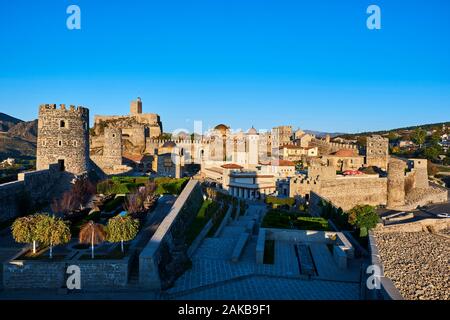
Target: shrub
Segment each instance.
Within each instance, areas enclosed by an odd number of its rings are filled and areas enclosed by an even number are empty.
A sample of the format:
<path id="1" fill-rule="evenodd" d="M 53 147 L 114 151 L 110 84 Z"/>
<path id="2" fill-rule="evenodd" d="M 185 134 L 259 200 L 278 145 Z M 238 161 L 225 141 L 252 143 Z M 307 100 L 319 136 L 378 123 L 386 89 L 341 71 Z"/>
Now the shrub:
<path id="1" fill-rule="evenodd" d="M 28 216 L 25 217 L 17 218 L 12 225 L 11 230 L 12 228 L 12 236 L 16 242 L 21 243 L 33 244 L 33 254 L 37 253 L 36 252 L 36 245 L 40 238 L 38 226 L 39 221 L 45 217 L 43 214 L 37 214 Z"/>
<path id="2" fill-rule="evenodd" d="M 265 203 L 277 206 L 287 206 L 292 207 L 294 204 L 295 206 L 295 199 L 293 198 L 280 198 L 272 196 L 267 196 L 265 199 Z"/>
<path id="3" fill-rule="evenodd" d="M 57 245 L 65 244 L 69 242 L 71 237 L 70 227 L 69 229 L 68 223 L 59 218 L 52 216 L 44 215 L 39 219 L 37 221 L 36 227 L 38 234 L 38 241 L 50 247 L 49 255 L 51 260 L 53 257 L 53 247 Z"/>
<path id="4" fill-rule="evenodd" d="M 375 227 L 379 220 L 378 214 L 376 212 L 374 207 L 367 205 L 358 205 L 349 211 L 348 216 L 348 223 L 360 229 L 360 237 L 366 237 L 369 230 Z"/>
<path id="5" fill-rule="evenodd" d="M 139 220 L 133 219 L 129 216 L 121 217 L 123 216 L 118 216 L 111 218 L 108 222 L 107 229 L 107 240 L 110 242 L 121 242 L 121 250 L 124 254 L 124 241 L 129 241 L 135 238 L 138 232 L 139 228 Z"/>
<path id="6" fill-rule="evenodd" d="M 188 182 L 190 178 L 183 178 L 179 179 L 164 177 L 158 177 L 160 178 L 155 178 L 155 182 L 157 187 L 156 190 L 156 194 L 172 194 L 176 195 L 180 194 L 185 186 Z"/>

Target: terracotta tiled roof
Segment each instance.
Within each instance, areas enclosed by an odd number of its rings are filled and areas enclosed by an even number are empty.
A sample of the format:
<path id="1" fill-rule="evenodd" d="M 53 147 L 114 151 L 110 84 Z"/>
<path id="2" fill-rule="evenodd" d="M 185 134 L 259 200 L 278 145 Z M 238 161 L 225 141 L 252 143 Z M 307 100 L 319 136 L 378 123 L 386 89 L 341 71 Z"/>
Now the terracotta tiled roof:
<path id="1" fill-rule="evenodd" d="M 276 166 L 295 166 L 295 163 L 291 161 L 287 160 L 277 160 L 279 161 L 274 161 L 270 163 L 271 165 Z"/>
<path id="2" fill-rule="evenodd" d="M 227 169 L 242 169 L 243 167 L 239 165 L 232 163 L 230 164 L 225 164 L 221 166 L 222 168 Z"/>
<path id="3" fill-rule="evenodd" d="M 353 157 L 357 156 L 356 152 L 354 150 L 348 149 L 341 149 L 336 152 L 332 153 L 332 155 L 342 157 Z"/>

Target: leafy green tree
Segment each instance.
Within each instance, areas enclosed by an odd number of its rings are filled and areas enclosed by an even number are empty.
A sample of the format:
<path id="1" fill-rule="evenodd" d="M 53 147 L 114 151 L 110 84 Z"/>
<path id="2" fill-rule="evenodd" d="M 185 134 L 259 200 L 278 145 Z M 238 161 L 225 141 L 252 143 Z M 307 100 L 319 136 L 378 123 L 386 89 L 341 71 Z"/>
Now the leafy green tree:
<path id="1" fill-rule="evenodd" d="M 39 243 L 46 245 L 48 245 L 50 249 L 49 252 L 50 259 L 54 258 L 53 257 L 53 248 L 54 246 L 68 243 L 70 241 L 71 235 L 70 229 L 67 222 L 66 222 L 60 218 L 54 217 L 56 216 L 43 215 L 43 218 L 39 219 L 36 225 L 38 236 Z"/>
<path id="2" fill-rule="evenodd" d="M 423 153 L 424 157 L 430 160 L 434 160 L 438 158 L 441 153 L 442 150 L 439 147 L 433 146 L 425 148 L 425 149 Z"/>
<path id="3" fill-rule="evenodd" d="M 103 225 L 96 223 L 92 221 L 89 221 L 81 227 L 79 235 L 79 242 L 85 244 L 91 244 L 91 258 L 94 259 L 94 246 L 101 243 L 106 240 L 106 233 Z"/>
<path id="4" fill-rule="evenodd" d="M 37 242 L 39 241 L 39 231 L 37 227 L 40 220 L 45 218 L 45 215 L 41 214 L 37 214 L 28 216 L 17 218 L 14 222 L 11 228 L 12 230 L 12 235 L 15 241 L 19 243 L 24 243 L 33 244 L 33 254 L 37 254 L 36 253 Z"/>
<path id="5" fill-rule="evenodd" d="M 411 138 L 414 143 L 418 144 L 421 149 L 422 146 L 425 142 L 427 134 L 427 132 L 421 128 L 417 128 L 413 133 Z"/>
<path id="6" fill-rule="evenodd" d="M 364 237 L 367 236 L 369 230 L 375 227 L 379 220 L 378 214 L 376 212 L 374 206 L 364 205 L 358 205 L 349 211 L 348 216 L 348 223 L 360 229 L 360 237 Z"/>
<path id="7" fill-rule="evenodd" d="M 124 251 L 124 241 L 129 241 L 135 238 L 138 232 L 139 228 L 139 220 L 131 218 L 131 217 L 127 215 L 125 216 L 117 216 L 112 218 L 108 221 L 107 230 L 107 241 L 112 242 L 121 242 L 121 246 L 122 254 Z"/>

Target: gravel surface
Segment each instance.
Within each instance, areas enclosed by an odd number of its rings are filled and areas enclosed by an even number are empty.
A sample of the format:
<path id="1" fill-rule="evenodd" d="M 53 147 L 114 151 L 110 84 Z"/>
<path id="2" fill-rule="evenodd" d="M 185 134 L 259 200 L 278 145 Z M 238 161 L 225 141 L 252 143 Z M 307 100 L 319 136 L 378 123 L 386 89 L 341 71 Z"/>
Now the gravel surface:
<path id="1" fill-rule="evenodd" d="M 380 233 L 375 233 L 377 244 L 385 271 L 385 276 L 391 279 L 402 295 L 405 299 L 416 300 L 450 300 L 450 239 L 423 232 L 414 232 Z"/>

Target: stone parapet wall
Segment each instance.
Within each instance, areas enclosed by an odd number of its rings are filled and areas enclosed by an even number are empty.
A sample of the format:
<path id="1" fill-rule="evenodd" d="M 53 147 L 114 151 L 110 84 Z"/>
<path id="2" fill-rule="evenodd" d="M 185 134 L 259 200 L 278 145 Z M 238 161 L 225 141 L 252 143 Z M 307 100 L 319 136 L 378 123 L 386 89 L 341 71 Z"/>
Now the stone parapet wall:
<path id="1" fill-rule="evenodd" d="M 59 261 L 43 261 L 13 260 L 3 263 L 3 285 L 5 289 L 30 289 L 34 288 L 57 289 L 66 287 L 67 268 L 71 265 L 79 266 L 80 270 L 81 290 L 88 289 L 111 288 L 118 288 L 126 286 L 128 282 L 130 264 L 128 257 L 121 260 L 89 260 Z"/>
<path id="2" fill-rule="evenodd" d="M 50 165 L 48 169 L 21 173 L 18 176 L 18 180 L 0 185 L 0 221 L 4 221 L 18 216 L 25 213 L 20 211 L 23 210 L 28 206 L 32 206 L 39 203 L 44 203 L 51 200 L 53 198 L 51 192 L 50 192 L 58 182 L 61 175 L 58 165 Z"/>
<path id="3" fill-rule="evenodd" d="M 404 300 L 404 299 L 398 289 L 396 288 L 391 279 L 385 277 L 383 263 L 382 263 L 379 251 L 373 231 L 369 231 L 369 240 L 370 262 L 371 266 L 376 268 L 380 273 L 378 278 L 374 278 L 379 282 L 379 288 L 376 288 L 369 290 L 369 288 L 365 287 L 365 293 L 366 297 L 372 300 Z"/>
<path id="4" fill-rule="evenodd" d="M 169 213 L 162 222 L 153 236 L 142 251 L 139 257 L 139 283 L 149 289 L 153 289 L 160 290 L 170 285 L 181 273 L 185 271 L 183 265 L 188 257 L 185 242 L 185 237 L 186 231 L 196 216 L 203 200 L 203 196 L 200 184 L 197 180 L 190 180 L 176 200 Z"/>
<path id="5" fill-rule="evenodd" d="M 41 288 L 62 288 L 65 283 L 66 262 L 53 262 L 27 261 L 19 260 L 21 261 L 5 262 L 3 265 L 3 285 L 5 289 L 18 289 Z"/>
<path id="6" fill-rule="evenodd" d="M 340 207 L 345 211 L 351 209 L 357 205 L 362 204 L 373 205 L 371 206 L 385 205 L 387 200 L 387 179 L 376 176 L 364 176 L 362 177 L 346 177 L 322 181 L 319 188 L 317 189 L 317 193 L 331 201 L 336 207 Z"/>
<path id="7" fill-rule="evenodd" d="M 450 219 L 424 219 L 418 221 L 393 225 L 384 226 L 380 224 L 377 225 L 376 229 L 373 230 L 379 233 L 389 233 L 410 232 L 430 232 L 430 228 L 434 232 L 439 232 L 446 229 L 450 228 Z"/>

